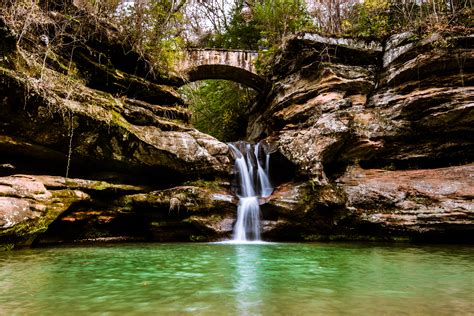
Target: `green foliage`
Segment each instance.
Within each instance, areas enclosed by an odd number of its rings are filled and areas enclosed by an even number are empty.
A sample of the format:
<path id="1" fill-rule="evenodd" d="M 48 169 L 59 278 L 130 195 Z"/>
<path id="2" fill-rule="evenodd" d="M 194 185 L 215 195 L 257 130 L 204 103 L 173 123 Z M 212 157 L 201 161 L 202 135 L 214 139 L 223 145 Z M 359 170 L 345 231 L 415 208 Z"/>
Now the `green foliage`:
<path id="1" fill-rule="evenodd" d="M 255 92 L 249 88 L 243 87 L 233 82 L 209 80 L 184 87 L 182 90 L 190 106 L 192 113 L 192 123 L 199 130 L 226 142 L 239 140 L 246 136 L 247 118 L 245 110 L 255 98 Z M 215 32 L 200 40 L 200 46 L 233 49 L 243 49 L 256 50 L 261 42 L 264 26 L 255 19 L 250 19 L 242 14 L 245 1 L 237 0 L 232 8 L 229 21 L 226 25 L 223 32 Z"/>
<path id="2" fill-rule="evenodd" d="M 254 2 L 252 10 L 253 14 L 253 19 L 258 26 L 261 32 L 262 39 L 266 45 L 272 45 L 281 43 L 287 35 L 296 33 L 309 25 L 309 16 L 306 9 L 305 2 L 301 0 L 258 0 Z"/>
<path id="3" fill-rule="evenodd" d="M 218 181 L 209 181 L 200 179 L 198 180 L 188 181 L 183 184 L 189 186 L 194 186 L 210 190 L 216 191 L 220 189 L 222 189 L 221 188 Z"/>
<path id="4" fill-rule="evenodd" d="M 200 45 L 212 47 L 239 49 L 260 49 L 259 58 L 256 65 L 257 69 L 264 69 L 271 59 L 276 49 L 284 40 L 287 35 L 293 34 L 301 30 L 309 24 L 309 17 L 303 0 L 262 0 L 246 2 L 248 12 L 244 15 L 244 1 L 239 0 L 234 3 L 229 22 L 226 27 L 224 32 L 212 35 L 202 40 Z M 255 92 L 231 82 L 219 81 L 207 81 L 194 88 L 189 87 L 184 90 L 193 113 L 192 121 L 195 127 L 223 141 L 235 141 L 245 136 L 247 123 L 245 110 L 254 99 Z"/>
<path id="5" fill-rule="evenodd" d="M 246 20 L 242 14 L 243 5 L 243 1 L 237 1 L 231 11 L 231 19 L 224 32 L 209 37 L 202 42 L 203 46 L 236 49 L 246 49 L 253 50 L 258 49 L 258 43 L 261 38 L 261 27 L 257 24 L 255 20 Z"/>
<path id="6" fill-rule="evenodd" d="M 231 12 L 231 18 L 224 32 L 217 34 L 211 35 L 201 41 L 201 45 L 212 47 L 242 49 L 248 49 L 269 48 L 277 45 L 281 43 L 287 35 L 294 34 L 310 26 L 310 18 L 303 0 L 262 0 L 246 1 L 248 12 L 244 14 L 244 1 L 239 0 L 235 2 Z"/>
<path id="7" fill-rule="evenodd" d="M 122 31 L 125 42 L 139 52 L 145 55 L 159 67 L 165 70 L 171 69 L 175 61 L 179 59 L 181 50 L 184 45 L 184 41 L 180 35 L 182 31 L 183 14 L 181 10 L 185 3 L 184 0 L 179 1 L 171 0 L 151 1 L 137 0 L 134 5 L 116 9 L 113 13 L 109 11 L 109 17 L 114 19 Z"/>
<path id="8" fill-rule="evenodd" d="M 356 17 L 356 21 L 353 25 L 353 29 L 351 33 L 359 37 L 373 37 L 380 38 L 384 37 L 390 33 L 389 14 L 388 15 L 389 1 L 387 0 L 365 0 L 364 2 L 355 6 L 354 9 Z"/>
<path id="9" fill-rule="evenodd" d="M 345 35 L 361 37 L 368 37 L 382 39 L 395 33 L 410 30 L 415 30 L 423 34 L 426 34 L 434 31 L 443 32 L 472 33 L 472 29 L 473 25 L 472 21 L 473 11 L 466 2 L 462 6 L 458 3 L 451 4 L 448 2 L 436 0 L 417 3 L 415 2 L 406 2 L 402 3 L 388 0 L 366 0 L 362 3 L 359 3 L 352 7 L 343 23 L 343 30 Z"/>
<path id="10" fill-rule="evenodd" d="M 230 23 L 226 35 L 222 36 L 225 40 L 223 47 L 235 48 L 244 49 L 258 49 L 258 43 L 261 37 L 260 30 L 258 24 L 254 21 L 246 21 L 237 9 L 234 9 L 233 17 Z"/>
<path id="11" fill-rule="evenodd" d="M 259 51 L 259 52 L 257 60 L 255 62 L 255 66 L 258 73 L 264 74 L 270 69 L 272 60 L 276 53 L 278 49 L 278 47 L 274 45 L 269 48 L 261 51 Z"/>
<path id="12" fill-rule="evenodd" d="M 218 80 L 207 80 L 201 82 L 188 85 L 182 88 L 182 91 L 189 104 L 193 114 L 192 119 L 193 125 L 199 130 L 226 142 L 239 140 L 245 136 L 247 123 L 245 111 L 255 96 L 255 92 L 250 89 L 233 82 Z"/>

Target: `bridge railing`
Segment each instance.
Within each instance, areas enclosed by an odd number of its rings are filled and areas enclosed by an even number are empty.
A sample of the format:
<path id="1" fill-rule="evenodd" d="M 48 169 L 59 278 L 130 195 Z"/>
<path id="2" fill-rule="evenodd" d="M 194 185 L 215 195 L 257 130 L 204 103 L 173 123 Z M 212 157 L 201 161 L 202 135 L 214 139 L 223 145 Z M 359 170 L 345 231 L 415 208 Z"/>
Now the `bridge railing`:
<path id="1" fill-rule="evenodd" d="M 249 72 L 256 73 L 255 62 L 258 56 L 258 52 L 249 50 L 232 50 L 222 49 L 200 48 L 188 48 L 181 61 L 179 67 L 182 71 L 193 67 L 205 65 L 224 65 L 244 69 Z"/>
<path id="2" fill-rule="evenodd" d="M 184 49 L 187 51 L 220 51 L 227 52 L 225 51 L 232 52 L 240 52 L 253 53 L 258 54 L 258 51 L 256 50 L 238 49 L 234 49 L 218 48 L 206 47 L 208 48 L 198 47 L 188 47 Z"/>

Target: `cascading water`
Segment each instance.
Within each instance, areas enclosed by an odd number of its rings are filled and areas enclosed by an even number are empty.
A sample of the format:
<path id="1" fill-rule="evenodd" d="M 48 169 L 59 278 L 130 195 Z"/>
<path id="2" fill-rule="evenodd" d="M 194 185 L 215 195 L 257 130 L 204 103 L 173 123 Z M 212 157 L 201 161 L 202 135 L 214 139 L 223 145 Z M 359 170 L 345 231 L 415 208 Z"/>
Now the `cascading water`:
<path id="1" fill-rule="evenodd" d="M 259 197 L 268 197 L 273 191 L 269 178 L 269 170 L 270 154 L 264 145 L 260 143 L 254 145 L 243 142 L 238 142 L 229 145 L 235 156 L 235 167 L 238 177 L 238 182 L 239 186 L 237 194 L 239 196 L 239 200 L 236 223 L 234 227 L 233 240 L 239 242 L 260 240 L 260 216 Z"/>

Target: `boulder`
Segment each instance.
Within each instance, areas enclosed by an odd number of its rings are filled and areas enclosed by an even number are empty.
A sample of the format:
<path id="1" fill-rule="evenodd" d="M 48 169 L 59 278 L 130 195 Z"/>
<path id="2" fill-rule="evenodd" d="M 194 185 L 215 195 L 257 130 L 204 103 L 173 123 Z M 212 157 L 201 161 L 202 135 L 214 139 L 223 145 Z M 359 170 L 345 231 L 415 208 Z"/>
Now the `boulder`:
<path id="1" fill-rule="evenodd" d="M 125 196 L 120 203 L 126 209 L 130 209 L 143 214 L 148 218 L 150 231 L 152 240 L 165 241 L 181 240 L 186 241 L 211 241 L 228 239 L 231 234 L 236 215 L 236 197 L 230 192 L 216 183 L 199 181 L 193 185 L 175 187 L 170 189 Z"/>
<path id="2" fill-rule="evenodd" d="M 45 232 L 50 224 L 59 216 L 74 204 L 83 201 L 89 200 L 91 196 L 80 190 L 72 188 L 66 188 L 55 190 L 48 190 L 43 183 L 33 176 L 23 175 L 15 175 L 0 178 L 0 248 L 11 248 L 31 245 L 38 235 Z"/>
<path id="3" fill-rule="evenodd" d="M 87 186 L 89 194 L 95 198 L 89 203 L 83 203 L 65 213 L 50 226 L 47 232 L 36 239 L 36 244 L 49 244 L 78 242 L 123 241 L 214 241 L 229 238 L 232 231 L 236 209 L 234 197 L 223 187 L 216 183 L 200 181 L 189 185 L 160 190 L 120 185 L 112 185 L 102 182 L 90 181 Z M 100 187 L 100 191 L 92 189 Z"/>

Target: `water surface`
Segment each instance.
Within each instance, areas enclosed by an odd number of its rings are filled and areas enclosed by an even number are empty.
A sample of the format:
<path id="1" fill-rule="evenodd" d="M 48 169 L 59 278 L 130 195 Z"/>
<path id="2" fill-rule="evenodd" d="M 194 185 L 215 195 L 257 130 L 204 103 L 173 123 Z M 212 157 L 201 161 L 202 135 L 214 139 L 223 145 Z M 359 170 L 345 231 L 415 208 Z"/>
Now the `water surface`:
<path id="1" fill-rule="evenodd" d="M 474 312 L 474 248 L 467 246 L 402 246 L 370 244 L 192 244 L 126 244 L 86 247 L 65 247 L 24 250 L 0 253 L 0 315 L 106 314 L 111 315 L 134 314 L 269 315 L 351 314 L 359 315 L 402 314 L 428 315 L 467 314 Z"/>

